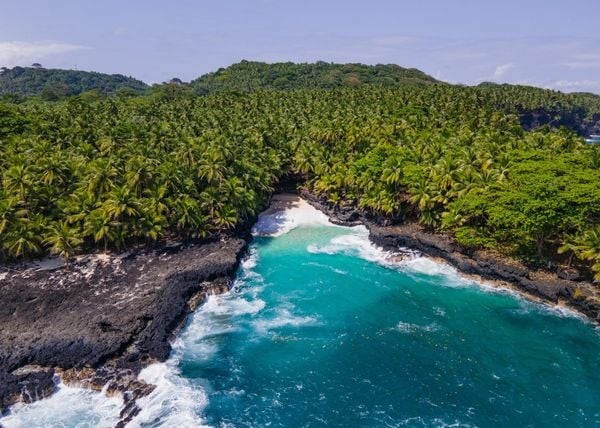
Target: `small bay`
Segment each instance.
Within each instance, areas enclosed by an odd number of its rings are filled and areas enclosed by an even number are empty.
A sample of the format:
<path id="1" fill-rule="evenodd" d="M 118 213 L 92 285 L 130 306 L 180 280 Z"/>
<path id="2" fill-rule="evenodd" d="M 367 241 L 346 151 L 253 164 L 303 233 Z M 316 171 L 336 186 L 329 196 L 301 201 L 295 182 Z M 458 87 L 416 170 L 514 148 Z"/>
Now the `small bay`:
<path id="1" fill-rule="evenodd" d="M 259 221 L 254 242 L 236 277 L 234 288 L 229 293 L 213 296 L 192 315 L 174 343 L 172 357 L 165 363 L 154 364 L 143 371 L 140 377 L 159 386 L 153 393 L 139 402 L 143 409 L 131 426 L 325 426 L 598 426 L 600 419 L 600 334 L 595 326 L 572 313 L 525 300 L 514 293 L 466 279 L 449 266 L 411 253 L 394 257 L 370 243 L 365 227 L 341 227 L 328 224 L 321 214 L 305 208 L 303 212 L 271 213 Z M 57 423 L 43 426 L 92 426 L 98 422 L 98 407 L 88 405 L 98 394 L 80 395 L 72 405 L 82 407 L 80 412 L 61 414 L 55 402 L 45 412 L 55 412 Z M 8 426 L 30 426 L 35 413 L 30 406 L 24 406 L 0 422 Z M 114 417 L 118 407 L 105 405 L 107 417 Z M 33 404 L 40 410 L 54 398 Z M 261 226 L 270 236 L 261 236 Z"/>

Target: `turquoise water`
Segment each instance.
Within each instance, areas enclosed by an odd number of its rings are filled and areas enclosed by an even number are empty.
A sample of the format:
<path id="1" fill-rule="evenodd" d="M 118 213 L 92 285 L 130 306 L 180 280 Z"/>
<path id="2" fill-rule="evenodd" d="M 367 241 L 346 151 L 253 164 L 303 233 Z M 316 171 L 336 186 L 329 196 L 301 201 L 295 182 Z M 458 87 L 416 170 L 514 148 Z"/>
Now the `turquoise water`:
<path id="1" fill-rule="evenodd" d="M 178 426 L 257 427 L 272 426 L 293 427 L 490 426 L 580 427 L 600 425 L 600 335 L 594 326 L 564 312 L 528 302 L 512 294 L 480 286 L 457 275 L 452 269 L 422 257 L 398 263 L 386 262 L 386 254 L 369 244 L 364 228 L 345 228 L 329 226 L 302 226 L 278 237 L 257 237 L 251 247 L 251 253 L 239 271 L 234 291 L 213 297 L 192 316 L 174 346 L 173 356 L 167 363 L 154 365 L 144 371 L 141 377 L 159 385 L 155 392 L 141 403 L 145 408 L 132 426 Z M 95 426 L 83 411 L 76 420 L 66 416 L 56 426 Z M 8 426 L 29 426 L 26 413 L 19 420 Z"/>
<path id="2" fill-rule="evenodd" d="M 457 276 L 452 270 L 422 258 L 396 267 L 381 266 L 382 254 L 369 245 L 364 230 L 328 227 L 301 227 L 276 238 L 257 238 L 252 246 L 253 256 L 240 272 L 235 292 L 214 298 L 192 318 L 179 346 L 178 369 L 191 386 L 205 391 L 204 422 L 216 426 L 425 426 L 440 426 L 450 424 L 489 426 L 592 426 L 600 424 L 600 336 L 592 325 L 512 296 L 479 287 Z"/>

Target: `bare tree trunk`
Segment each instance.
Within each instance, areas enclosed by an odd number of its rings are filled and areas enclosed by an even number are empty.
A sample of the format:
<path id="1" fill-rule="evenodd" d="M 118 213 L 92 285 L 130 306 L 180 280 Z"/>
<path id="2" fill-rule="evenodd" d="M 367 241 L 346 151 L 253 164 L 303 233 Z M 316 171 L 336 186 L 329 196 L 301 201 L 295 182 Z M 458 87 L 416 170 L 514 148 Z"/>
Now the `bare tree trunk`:
<path id="1" fill-rule="evenodd" d="M 543 255 L 543 252 L 545 240 L 545 236 L 543 232 L 541 232 L 536 234 L 536 244 L 537 254 L 540 259 Z"/>

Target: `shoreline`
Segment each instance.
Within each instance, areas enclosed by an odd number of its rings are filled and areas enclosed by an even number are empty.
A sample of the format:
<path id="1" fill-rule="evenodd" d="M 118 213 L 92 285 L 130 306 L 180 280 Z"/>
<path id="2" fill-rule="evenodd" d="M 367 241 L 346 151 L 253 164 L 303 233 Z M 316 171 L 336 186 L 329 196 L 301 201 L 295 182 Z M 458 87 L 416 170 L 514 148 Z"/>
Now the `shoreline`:
<path id="1" fill-rule="evenodd" d="M 14 269 L 1 271 L 0 298 L 4 303 L 0 309 L 0 322 L 4 326 L 0 333 L 0 416 L 12 405 L 20 402 L 29 403 L 48 397 L 56 391 L 56 376 L 64 385 L 80 387 L 123 397 L 118 427 L 124 427 L 140 410 L 135 401 L 152 392 L 155 387 L 137 378 L 141 370 L 154 362 L 166 361 L 171 351 L 171 341 L 184 323 L 188 315 L 210 295 L 229 290 L 235 273 L 251 239 L 248 222 L 232 234 L 207 242 L 191 242 L 146 249 L 124 256 L 87 256 L 84 261 L 52 270 Z"/>
<path id="2" fill-rule="evenodd" d="M 311 205 L 328 216 L 333 224 L 345 226 L 365 225 L 369 233 L 369 241 L 387 250 L 396 250 L 406 248 L 417 251 L 435 260 L 444 262 L 455 268 L 460 275 L 472 280 L 491 283 L 493 287 L 502 288 L 515 292 L 528 300 L 554 307 L 566 307 L 596 324 L 600 324 L 600 290 L 590 283 L 559 278 L 556 274 L 530 269 L 517 260 L 486 252 L 476 252 L 468 254 L 446 235 L 428 232 L 415 223 L 396 225 L 380 225 L 359 209 L 350 206 L 342 207 L 332 204 L 304 189 L 300 189 L 297 194 Z"/>
<path id="3" fill-rule="evenodd" d="M 571 295 L 582 283 L 560 279 L 533 280 L 528 277 L 536 273 L 503 260 L 471 257 L 460 252 L 447 236 L 429 233 L 412 224 L 389 226 L 378 225 L 357 209 L 335 206 L 304 190 L 285 192 L 272 195 L 261 215 L 242 226 L 233 235 L 210 242 L 171 245 L 155 249 L 148 249 L 124 256 L 87 256 L 87 263 L 95 262 L 92 270 L 82 262 L 52 270 L 1 271 L 0 298 L 11 303 L 0 312 L 4 328 L 0 335 L 0 413 L 17 402 L 31 402 L 48 397 L 55 392 L 54 377 L 58 376 L 64 384 L 121 396 L 123 400 L 118 426 L 123 427 L 141 411 L 136 401 L 152 392 L 155 387 L 138 378 L 140 371 L 152 363 L 167 361 L 171 350 L 170 341 L 182 327 L 188 315 L 206 300 L 208 295 L 226 292 L 231 288 L 232 280 L 252 238 L 250 230 L 262 229 L 258 236 L 275 236 L 306 222 L 323 221 L 342 226 L 366 226 L 370 242 L 387 250 L 406 248 L 417 251 L 436 262 L 446 263 L 455 268 L 460 276 L 498 290 L 513 293 L 530 301 L 553 308 L 565 307 L 595 323 L 600 323 L 599 303 L 585 311 Z M 322 217 L 302 218 L 308 206 L 317 210 Z M 518 281 L 526 281 L 532 288 L 526 288 Z M 299 218 L 288 215 L 298 209 Z M 60 314 L 68 308 L 69 314 Z"/>

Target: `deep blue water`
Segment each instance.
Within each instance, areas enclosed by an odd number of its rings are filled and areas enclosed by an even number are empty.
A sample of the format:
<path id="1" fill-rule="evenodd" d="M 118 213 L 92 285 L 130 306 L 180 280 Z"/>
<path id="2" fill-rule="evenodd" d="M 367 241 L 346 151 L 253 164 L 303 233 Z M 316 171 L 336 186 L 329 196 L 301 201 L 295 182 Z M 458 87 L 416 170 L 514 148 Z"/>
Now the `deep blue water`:
<path id="1" fill-rule="evenodd" d="M 294 427 L 363 427 L 422 426 L 583 427 L 600 425 L 600 335 L 593 325 L 563 312 L 532 303 L 513 295 L 463 279 L 450 268 L 421 257 L 394 264 L 385 262 L 385 254 L 369 244 L 364 229 L 327 226 L 302 226 L 278 237 L 257 237 L 230 293 L 213 297 L 193 315 L 176 343 L 172 360 L 149 368 L 142 377 L 160 384 L 134 426 L 187 426 L 256 427 L 271 426 Z M 83 424 L 88 416 L 84 411 L 77 420 Z M 64 426 L 77 426 L 72 416 Z"/>

